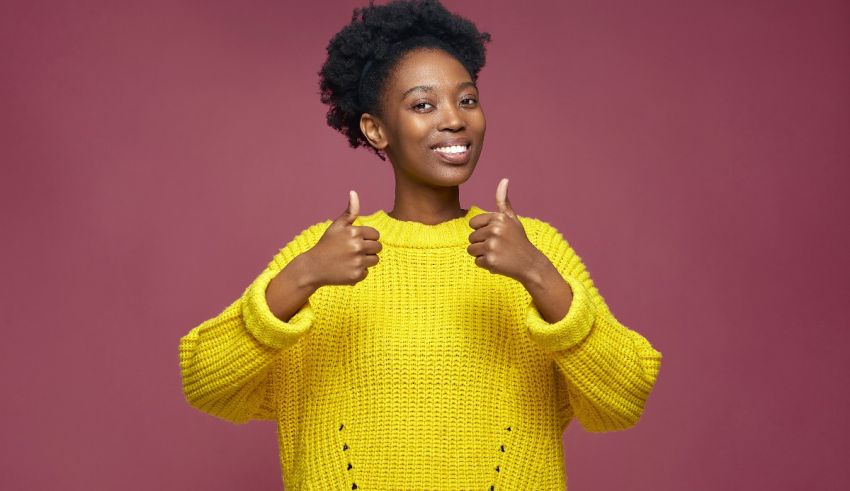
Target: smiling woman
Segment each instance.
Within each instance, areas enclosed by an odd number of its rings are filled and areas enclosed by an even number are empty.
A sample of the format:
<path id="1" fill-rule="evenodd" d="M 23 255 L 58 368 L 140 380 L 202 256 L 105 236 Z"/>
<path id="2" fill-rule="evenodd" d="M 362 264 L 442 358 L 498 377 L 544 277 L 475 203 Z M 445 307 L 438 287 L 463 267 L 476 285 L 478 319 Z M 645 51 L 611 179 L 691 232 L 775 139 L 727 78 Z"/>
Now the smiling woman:
<path id="1" fill-rule="evenodd" d="M 607 306 L 578 255 L 556 229 L 544 221 L 516 214 L 508 198 L 506 178 L 496 188 L 497 211 L 460 207 L 459 186 L 471 177 L 482 151 L 486 127 L 477 81 L 489 35 L 433 1 L 397 1 L 355 10 L 352 21 L 331 40 L 321 76 L 322 101 L 328 104 L 327 124 L 345 134 L 352 147 L 364 146 L 391 162 L 395 178 L 395 208 L 360 216 L 358 193 L 350 191 L 348 208 L 337 217 L 311 225 L 288 243 L 237 299 L 217 316 L 190 330 L 179 342 L 184 395 L 193 406 L 233 423 L 266 418 L 277 422 L 282 473 L 287 489 L 566 489 L 561 436 L 573 418 L 590 432 L 621 430 L 637 424 L 658 375 L 662 356 L 644 337 L 620 323 Z"/>

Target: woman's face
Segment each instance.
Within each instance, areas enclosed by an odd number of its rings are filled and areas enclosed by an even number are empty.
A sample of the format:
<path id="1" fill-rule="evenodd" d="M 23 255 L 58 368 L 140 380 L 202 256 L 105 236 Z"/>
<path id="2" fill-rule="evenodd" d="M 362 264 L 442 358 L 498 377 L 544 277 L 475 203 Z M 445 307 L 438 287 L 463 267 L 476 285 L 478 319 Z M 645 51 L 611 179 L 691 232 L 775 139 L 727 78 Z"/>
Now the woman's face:
<path id="1" fill-rule="evenodd" d="M 478 90 L 464 66 L 456 59 L 445 51 L 434 49 L 417 49 L 404 55 L 386 79 L 381 101 L 382 110 L 377 124 L 380 128 L 377 140 L 372 142 L 377 148 L 382 148 L 393 163 L 397 177 L 431 186 L 456 186 L 468 180 L 476 165 L 482 149 L 486 126 L 484 114 L 478 98 Z"/>

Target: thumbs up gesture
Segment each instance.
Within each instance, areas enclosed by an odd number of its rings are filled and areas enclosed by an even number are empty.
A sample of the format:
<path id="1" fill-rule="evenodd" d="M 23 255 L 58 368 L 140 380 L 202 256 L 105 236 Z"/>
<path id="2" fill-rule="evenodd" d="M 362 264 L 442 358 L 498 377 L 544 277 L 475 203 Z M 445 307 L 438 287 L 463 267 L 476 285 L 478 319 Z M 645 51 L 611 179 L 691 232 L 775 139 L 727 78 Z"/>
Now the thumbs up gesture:
<path id="1" fill-rule="evenodd" d="M 526 274 L 534 268 L 544 256 L 529 240 L 521 223 L 513 209 L 507 195 L 508 179 L 503 177 L 498 186 L 496 193 L 497 212 L 480 214 L 470 219 L 469 224 L 475 231 L 469 235 L 470 244 L 467 248 L 468 253 L 475 257 L 475 264 L 494 273 L 513 278 L 525 284 Z"/>
<path id="2" fill-rule="evenodd" d="M 349 194 L 349 202 L 345 211 L 333 221 L 319 240 L 313 247 L 303 254 L 308 257 L 313 277 L 317 286 L 330 285 L 353 285 L 366 278 L 368 274 L 367 268 L 376 265 L 380 259 L 376 254 L 382 250 L 378 230 L 368 226 L 354 226 L 353 223 L 359 214 L 359 197 L 353 189 Z"/>

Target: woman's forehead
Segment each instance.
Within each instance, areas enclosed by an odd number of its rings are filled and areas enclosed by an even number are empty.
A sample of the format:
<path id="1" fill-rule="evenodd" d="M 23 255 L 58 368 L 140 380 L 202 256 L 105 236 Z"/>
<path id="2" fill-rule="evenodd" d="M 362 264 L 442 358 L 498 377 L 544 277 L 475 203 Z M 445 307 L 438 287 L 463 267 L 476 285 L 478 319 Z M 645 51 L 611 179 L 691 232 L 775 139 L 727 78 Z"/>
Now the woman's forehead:
<path id="1" fill-rule="evenodd" d="M 396 65 L 390 75 L 388 87 L 395 93 L 404 95 L 414 89 L 425 90 L 453 90 L 472 83 L 472 79 L 465 67 L 454 57 L 445 51 L 436 49 L 418 49 L 405 54 Z"/>

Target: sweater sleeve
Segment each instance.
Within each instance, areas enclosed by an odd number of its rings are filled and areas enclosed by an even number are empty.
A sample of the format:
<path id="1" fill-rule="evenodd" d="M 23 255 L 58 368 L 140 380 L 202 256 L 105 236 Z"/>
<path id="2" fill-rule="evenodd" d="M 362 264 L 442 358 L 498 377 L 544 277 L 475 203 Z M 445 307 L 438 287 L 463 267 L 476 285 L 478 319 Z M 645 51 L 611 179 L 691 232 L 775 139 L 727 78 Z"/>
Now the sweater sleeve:
<path id="1" fill-rule="evenodd" d="M 646 401 L 657 379 L 662 356 L 643 336 L 625 326 L 616 319 L 599 293 L 580 258 L 557 230 L 548 223 L 538 220 L 531 220 L 538 230 L 529 237 L 535 237 L 535 244 L 550 260 L 571 288 L 573 298 L 567 314 L 560 320 L 550 324 L 543 318 L 532 300 L 527 308 L 526 325 L 531 339 L 550 354 L 565 380 L 569 402 L 577 419 L 587 431 L 596 432 L 623 430 L 635 425 L 642 415 Z"/>
<path id="2" fill-rule="evenodd" d="M 296 343 L 301 336 L 310 330 L 314 319 L 314 312 L 309 300 L 285 323 L 271 312 L 265 298 L 265 291 L 269 283 L 292 259 L 311 248 L 317 242 L 331 222 L 328 220 L 305 229 L 276 254 L 263 272 L 243 291 L 242 295 L 215 317 L 207 320 L 191 330 L 179 340 L 179 358 L 184 396 L 193 407 L 228 421 L 240 424 L 255 419 L 275 419 L 275 388 L 274 363 L 277 358 L 286 354 L 286 348 Z"/>

